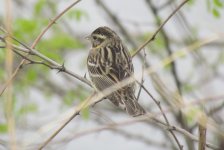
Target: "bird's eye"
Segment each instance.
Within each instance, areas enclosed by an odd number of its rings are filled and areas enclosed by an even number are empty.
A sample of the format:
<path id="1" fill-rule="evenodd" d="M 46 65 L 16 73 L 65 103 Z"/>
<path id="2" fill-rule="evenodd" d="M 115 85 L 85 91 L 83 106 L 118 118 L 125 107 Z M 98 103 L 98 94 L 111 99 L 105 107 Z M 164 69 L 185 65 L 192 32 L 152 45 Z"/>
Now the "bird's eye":
<path id="1" fill-rule="evenodd" d="M 93 39 L 96 40 L 98 38 L 95 36 L 93 36 Z"/>

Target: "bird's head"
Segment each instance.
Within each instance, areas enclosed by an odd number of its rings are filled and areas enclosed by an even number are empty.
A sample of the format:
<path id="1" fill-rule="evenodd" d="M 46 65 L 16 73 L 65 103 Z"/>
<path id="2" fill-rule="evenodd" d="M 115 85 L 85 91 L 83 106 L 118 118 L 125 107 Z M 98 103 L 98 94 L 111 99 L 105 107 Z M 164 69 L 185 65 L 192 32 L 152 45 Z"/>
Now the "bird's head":
<path id="1" fill-rule="evenodd" d="M 108 27 L 107 27 L 103 26 L 105 27 L 100 27 L 94 30 L 91 34 L 92 35 L 87 36 L 86 39 L 91 41 L 93 49 L 94 48 L 95 48 L 102 44 L 103 43 L 111 41 L 111 39 L 119 39 L 119 38 L 115 32 Z"/>

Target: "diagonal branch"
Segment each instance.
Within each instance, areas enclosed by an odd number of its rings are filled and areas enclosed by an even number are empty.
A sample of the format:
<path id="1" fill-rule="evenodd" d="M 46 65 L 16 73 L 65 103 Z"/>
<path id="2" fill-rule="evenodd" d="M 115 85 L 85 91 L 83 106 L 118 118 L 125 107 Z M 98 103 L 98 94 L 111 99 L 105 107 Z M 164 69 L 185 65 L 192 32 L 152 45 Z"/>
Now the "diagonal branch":
<path id="1" fill-rule="evenodd" d="M 35 48 L 35 47 L 40 40 L 43 36 L 54 23 L 63 15 L 70 9 L 79 2 L 82 0 L 78 0 L 74 2 L 66 8 L 54 18 L 53 18 L 42 32 L 41 32 L 33 43 L 31 47 L 31 48 Z M 16 76 L 19 71 L 22 67 L 23 64 L 25 63 L 26 59 L 23 59 L 18 66 L 17 66 L 15 70 L 10 77 L 9 80 L 7 80 L 0 92 L 0 96 L 2 95 L 8 86 Z M 7 32 L 2 28 L 0 28 L 3 32 Z"/>
<path id="2" fill-rule="evenodd" d="M 207 118 L 204 113 L 202 113 L 199 118 L 199 130 L 198 128 L 199 132 L 199 137 L 198 150 L 205 150 L 206 148 L 206 129 L 207 131 L 206 126 Z"/>
<path id="3" fill-rule="evenodd" d="M 171 72 L 173 76 L 174 82 L 177 88 L 178 94 L 180 97 L 182 94 L 182 85 L 180 80 L 179 79 L 177 69 L 177 65 L 176 61 L 173 61 L 170 63 L 171 67 Z M 160 31 L 164 42 L 165 48 L 167 51 L 168 55 L 172 55 L 173 51 L 172 53 L 171 45 L 169 44 L 171 44 L 165 29 L 163 28 L 162 27 Z M 148 0 L 146 0 L 146 2 L 148 6 L 152 12 L 153 15 L 156 20 L 157 27 L 158 25 L 159 27 L 161 23 L 158 10 L 155 5 L 154 5 L 152 1 Z M 184 128 L 189 130 L 189 127 L 187 125 L 186 120 L 185 120 L 181 111 L 180 110 L 176 116 L 175 116 L 182 126 Z M 189 149 L 193 149 L 193 145 L 191 141 L 187 140 L 187 144 L 189 148 Z"/>
<path id="4" fill-rule="evenodd" d="M 160 101 L 156 100 L 152 95 L 143 84 L 137 81 L 136 81 L 143 89 L 152 99 L 158 107 L 160 111 L 161 112 L 163 117 L 165 121 L 167 126 L 171 126 L 170 125 L 169 121 L 162 108 L 161 105 Z M 180 150 L 184 149 L 183 148 L 183 145 L 181 145 L 178 139 L 172 130 L 168 130 L 171 134 L 176 142 Z"/>
<path id="5" fill-rule="evenodd" d="M 53 24 L 55 24 L 56 21 L 60 18 L 61 18 L 62 14 L 63 15 L 75 5 L 81 1 L 82 0 L 78 0 L 74 2 L 66 8 L 59 14 L 49 22 L 49 23 L 41 32 L 38 36 L 33 43 L 31 47 L 34 48 L 35 48 L 35 47 L 40 40 L 43 36 Z"/>
<path id="6" fill-rule="evenodd" d="M 85 83 L 90 86 L 91 86 L 91 85 L 90 81 L 85 78 L 80 76 L 72 71 L 66 68 L 63 64 L 61 65 L 53 60 L 44 55 L 36 50 L 29 47 L 25 44 L 21 42 L 15 38 L 11 36 L 9 37 L 11 38 L 17 42 L 24 47 L 17 47 L 19 46 L 12 45 L 14 50 L 17 50 L 22 51 L 30 55 L 34 55 L 38 57 L 52 65 L 51 69 L 56 69 L 60 72 L 64 72 L 68 74 Z M 11 42 L 10 44 L 12 44 Z"/>
<path id="7" fill-rule="evenodd" d="M 118 127 L 131 125 L 138 122 L 146 121 L 152 121 L 160 127 L 162 127 L 166 129 L 167 130 L 171 130 L 180 133 L 186 137 L 196 142 L 199 142 L 199 138 L 191 133 L 190 133 L 186 130 L 182 128 L 175 126 L 166 126 L 168 125 L 164 122 L 160 120 L 159 120 L 157 115 L 152 115 L 154 114 L 147 113 L 146 115 L 138 117 L 125 120 L 118 122 L 114 122 L 106 124 L 106 125 L 81 131 L 77 133 L 72 136 L 72 139 L 78 138 L 92 133 L 99 132 L 105 130 L 110 130 Z M 215 150 L 219 150 L 218 146 L 215 145 L 211 143 L 207 142 L 206 143 L 206 147 Z"/>
<path id="8" fill-rule="evenodd" d="M 94 98 L 95 94 L 94 92 L 93 94 L 88 97 L 83 103 L 82 102 L 80 106 L 78 106 L 78 107 L 71 116 L 67 119 L 65 123 L 63 123 L 63 125 L 58 128 L 43 144 L 38 148 L 38 150 L 42 150 L 43 148 L 47 146 L 47 144 L 55 138 L 57 134 L 61 132 L 61 130 L 63 130 L 67 124 L 71 122 L 78 114 L 79 116 L 80 111 L 85 108 L 89 106 L 91 104 L 89 104 L 92 99 L 93 96 Z"/>
<path id="9" fill-rule="evenodd" d="M 157 35 L 164 26 L 172 17 L 183 5 L 189 1 L 190 0 L 185 0 L 173 11 L 167 18 L 158 28 L 154 33 L 152 36 L 153 37 L 151 37 L 144 43 L 133 53 L 132 57 L 133 57 L 147 45 L 155 39 Z"/>
<path id="10" fill-rule="evenodd" d="M 57 130 L 48 138 L 40 148 L 44 148 L 42 146 L 44 145 L 44 147 L 51 141 L 53 140 L 53 139 L 75 116 L 77 116 L 82 109 L 90 106 L 101 100 L 104 96 L 105 97 L 115 91 L 135 81 L 136 80 L 132 77 L 129 78 L 124 80 L 116 84 L 111 87 L 104 90 L 100 93 L 90 96 L 90 98 L 86 100 L 77 107 L 69 119 Z M 198 138 L 192 134 L 185 130 L 174 126 L 169 125 L 165 122 L 163 122 L 154 117 L 152 120 L 162 125 L 168 129 L 170 131 L 177 131 L 184 134 L 186 136 L 195 141 L 198 141 Z M 137 118 L 136 120 L 140 121 L 144 118 L 144 120 L 151 119 L 149 118 L 153 116 L 152 115 L 148 113 L 147 115 Z M 211 148 L 213 149 L 217 149 L 216 146 L 215 146 L 211 144 L 206 144 L 206 146 Z M 177 56 L 171 56 L 172 59 L 177 58 Z M 182 56 L 187 53 L 185 51 L 185 53 L 181 55 L 181 57 Z M 166 63 L 170 62 L 171 60 L 167 61 L 169 62 L 166 61 Z M 197 44 L 198 47 L 201 44 Z M 147 119 L 145 118 L 144 117 L 147 117 Z M 203 43 L 204 44 L 207 42 Z"/>

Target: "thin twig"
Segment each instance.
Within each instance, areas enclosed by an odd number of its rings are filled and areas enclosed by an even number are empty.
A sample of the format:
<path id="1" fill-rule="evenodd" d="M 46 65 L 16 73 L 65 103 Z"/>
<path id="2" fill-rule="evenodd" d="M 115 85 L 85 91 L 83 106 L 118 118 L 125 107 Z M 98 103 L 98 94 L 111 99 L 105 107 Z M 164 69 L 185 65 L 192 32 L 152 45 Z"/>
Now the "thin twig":
<path id="1" fill-rule="evenodd" d="M 163 117 L 164 118 L 167 125 L 168 126 L 170 126 L 170 124 L 161 106 L 160 102 L 156 100 L 146 88 L 145 86 L 137 81 L 137 82 L 144 90 L 153 100 L 156 104 L 161 112 Z M 183 148 L 183 147 L 180 143 L 178 139 L 175 134 L 174 134 L 172 130 L 169 130 L 169 131 L 174 138 L 174 139 L 176 142 L 180 150 L 184 149 Z"/>
<path id="2" fill-rule="evenodd" d="M 190 139 L 197 142 L 200 140 L 195 136 L 184 129 L 174 126 L 166 125 L 168 124 L 157 119 L 161 114 L 162 114 L 160 110 L 160 113 L 151 114 L 149 113 L 143 116 L 137 117 L 136 118 L 121 122 L 117 123 L 113 122 L 106 125 L 105 126 L 87 130 L 81 132 L 74 135 L 73 138 L 77 138 L 81 136 L 95 132 L 97 132 L 108 129 L 112 129 L 115 127 L 126 125 L 131 125 L 129 124 L 135 123 L 141 121 L 148 121 L 152 120 L 159 125 L 163 125 L 162 126 L 169 131 L 176 131 L 184 135 Z M 119 88 L 123 88 L 117 85 L 116 88 L 111 91 L 111 89 L 107 89 L 103 91 L 103 95 L 94 96 L 90 97 L 93 99 L 88 101 L 91 103 L 86 102 L 89 100 L 87 98 L 82 104 L 77 107 L 70 118 L 77 116 L 82 109 L 86 107 L 88 107 L 101 100 L 105 95 L 109 95 L 112 91 L 113 92 Z M 53 138 L 53 134 L 47 141 L 48 141 L 48 144 L 71 120 L 69 118 L 69 122 L 68 120 L 60 127 L 60 131 L 58 131 L 59 129 L 55 132 L 54 131 L 54 136 Z M 217 146 L 214 145 L 210 143 L 206 143 L 206 147 L 216 150 L 218 150 Z M 193 102 L 188 105 L 187 105 L 183 108 L 190 107 L 196 104 L 200 100 L 195 100 L 193 104 Z M 216 96 L 217 99 L 223 98 L 223 95 L 219 96 Z M 205 102 L 204 101 L 210 102 L 209 99 L 204 99 L 201 101 Z M 125 86 L 125 84 L 124 84 L 120 86 Z M 77 114 L 74 116 L 72 115 Z M 168 112 L 167 110 L 166 113 Z"/>
<path id="3" fill-rule="evenodd" d="M 62 126 L 61 126 L 47 139 L 38 149 L 38 150 L 42 150 L 45 146 L 47 146 L 48 143 L 53 140 L 56 135 L 61 132 L 62 128 L 63 130 L 65 126 L 69 123 L 78 115 L 79 115 L 81 110 L 89 106 L 91 104 L 89 104 L 92 99 L 95 95 L 97 93 L 95 93 L 91 94 L 82 104 L 81 102 L 81 105 L 77 107 L 77 108 L 74 112 L 66 121 L 67 122 L 64 122 Z"/>
<path id="4" fill-rule="evenodd" d="M 27 64 L 39 64 L 49 67 L 47 68 L 55 69 L 53 67 L 45 63 L 43 62 L 45 61 L 37 61 L 30 59 L 27 55 L 23 55 L 15 50 L 13 50 L 15 53 L 24 59 L 30 62 L 30 63 Z"/>
<path id="5" fill-rule="evenodd" d="M 199 118 L 199 130 L 198 128 L 199 133 L 199 137 L 198 150 L 205 150 L 206 146 L 206 122 L 207 118 L 202 112 L 202 114 Z"/>
<path id="6" fill-rule="evenodd" d="M 130 36 L 127 30 L 122 24 L 122 22 L 121 24 L 122 20 L 118 20 L 120 19 L 109 9 L 110 8 L 106 6 L 102 0 L 96 0 L 98 6 L 99 6 L 103 9 L 114 24 L 118 27 L 120 31 L 128 42 L 131 45 L 133 49 L 137 49 L 138 46 L 137 45 L 136 41 L 134 40 L 133 39 L 131 35 Z M 137 56 L 138 56 L 140 60 L 143 60 L 144 58 L 140 52 Z M 145 65 L 147 66 L 145 67 L 149 67 L 150 65 L 149 66 L 147 62 Z"/>
<path id="7" fill-rule="evenodd" d="M 10 77 L 3 86 L 2 90 L 1 88 L 0 96 L 2 96 L 2 95 L 7 88 L 8 86 L 12 81 L 15 77 L 22 66 L 24 62 L 22 60 L 21 62 L 18 66 Z"/>
<path id="8" fill-rule="evenodd" d="M 173 75 L 174 80 L 178 91 L 181 96 L 182 94 L 181 87 L 181 83 L 178 76 L 176 68 L 176 64 L 174 60 L 172 63 L 171 61 L 171 71 Z M 164 43 L 166 51 L 167 49 L 168 55 L 172 55 L 173 51 L 172 53 L 170 42 L 170 41 L 166 32 L 164 28 L 160 28 L 162 29 L 160 30 Z M 152 12 L 156 21 L 157 26 L 160 26 L 161 22 L 159 18 L 159 13 L 157 9 L 153 4 L 151 0 L 146 0 L 146 1 Z"/>
<path id="9" fill-rule="evenodd" d="M 78 0 L 74 2 L 66 8 L 54 18 L 50 21 L 48 25 L 44 28 L 38 36 L 33 43 L 31 47 L 34 48 L 35 48 L 35 47 L 40 40 L 43 36 L 49 29 L 53 24 L 55 24 L 58 19 L 61 18 L 62 14 L 63 15 L 75 5 L 81 1 L 82 0 Z"/>
<path id="10" fill-rule="evenodd" d="M 53 139 L 69 122 L 79 114 L 81 110 L 90 106 L 91 106 L 100 101 L 105 97 L 114 92 L 129 84 L 134 82 L 134 79 L 131 77 L 130 77 L 126 79 L 108 88 L 107 88 L 99 93 L 95 93 L 95 92 L 82 103 L 76 108 L 74 112 L 64 124 L 52 134 L 40 147 L 39 150 L 43 149 L 49 142 L 53 140 Z"/>
<path id="11" fill-rule="evenodd" d="M 118 18 L 111 12 L 101 0 L 96 0 L 97 4 L 99 4 L 104 10 L 115 24 L 119 27 L 120 30 L 129 42 L 133 47 L 135 49 L 137 49 L 137 45 L 135 41 L 133 40 L 132 40 L 131 36 L 129 36 L 128 32 L 126 30 L 122 25 Z M 138 55 L 140 58 L 140 60 L 144 60 L 144 56 L 141 55 L 141 53 L 138 53 L 137 57 Z M 150 67 L 151 66 L 147 63 L 146 62 L 146 67 Z M 176 137 L 175 139 L 177 139 Z"/>
<path id="12" fill-rule="evenodd" d="M 8 91 L 6 92 L 5 103 L 3 105 L 5 116 L 6 121 L 7 125 L 7 131 L 9 142 L 9 149 L 14 150 L 16 150 L 18 145 L 17 141 L 17 137 L 15 116 L 13 96 L 13 84 L 11 81 L 8 85 Z M 7 77 L 7 78 L 11 76 L 12 75 L 14 59 L 13 55 L 12 48 L 11 44 L 8 44 L 13 40 L 7 37 L 5 38 L 7 39 L 5 42 L 6 47 L 5 64 L 5 70 Z M 13 33 L 12 27 L 13 19 L 13 10 L 12 6 L 13 6 L 12 0 L 9 0 L 5 1 L 5 19 L 4 23 L 7 31 L 8 32 L 11 34 Z"/>
<path id="13" fill-rule="evenodd" d="M 119 18 L 111 12 L 101 0 L 96 0 L 97 4 L 101 6 L 106 13 L 108 14 L 109 18 L 111 18 L 111 19 L 119 28 L 121 32 L 127 40 L 132 45 L 134 49 L 137 49 L 137 45 L 135 41 L 131 38 L 125 28 L 124 28 L 119 20 Z M 139 52 L 137 56 L 139 56 L 140 60 L 144 60 L 144 56 L 140 55 L 142 54 L 140 53 Z M 149 62 L 146 62 L 146 67 L 150 67 L 151 66 L 147 63 Z M 155 74 L 154 71 L 153 73 Z"/>
<path id="14" fill-rule="evenodd" d="M 137 45 L 133 39 L 132 41 L 132 39 L 128 34 L 126 30 L 122 25 L 118 18 L 118 17 L 111 12 L 101 0 L 96 0 L 97 2 L 103 9 L 108 15 L 111 19 L 119 28 L 121 32 L 122 33 L 123 33 L 126 38 L 129 42 L 134 48 L 134 49 L 138 49 L 137 48 L 136 44 Z M 163 83 L 160 81 L 162 80 L 158 80 L 158 77 L 155 72 L 153 72 L 152 77 L 155 81 L 157 86 L 158 85 L 160 86 L 158 87 L 162 87 L 158 84 Z M 178 8 L 175 10 L 174 10 L 173 14 L 171 14 L 170 18 L 168 16 L 168 18 L 160 27 L 155 33 L 154 35 L 156 36 L 159 31 L 160 30 L 161 30 L 164 24 L 173 16 L 171 15 L 174 15 L 175 11 L 179 11 L 178 10 Z M 137 57 L 138 55 L 140 58 L 140 60 L 144 60 L 142 55 L 140 54 L 142 53 L 138 53 Z M 146 65 L 147 67 L 151 67 L 150 66 L 147 62 Z M 184 4 L 185 3 L 181 4 L 184 5 Z M 164 97 L 169 97 L 167 96 L 166 96 Z M 181 7 L 180 5 L 179 8 Z M 157 78 L 154 77 L 156 76 Z M 164 86 L 163 87 L 164 89 Z"/>
<path id="15" fill-rule="evenodd" d="M 107 88 L 99 93 L 94 93 L 82 103 L 78 106 L 72 115 L 65 123 L 50 136 L 40 147 L 39 150 L 43 149 L 61 130 L 76 116 L 78 115 L 81 110 L 90 106 L 91 106 L 100 101 L 105 97 L 114 92 L 129 84 L 133 83 L 135 80 L 131 77 L 130 77 L 126 79 L 120 82 L 119 82 L 112 86 L 108 88 Z"/>
<path id="16" fill-rule="evenodd" d="M 133 81 L 134 83 L 134 79 L 129 78 L 115 85 L 108 89 L 107 88 L 105 92 L 103 91 L 102 90 L 103 96 L 103 97 L 100 98 L 106 97 L 104 96 L 110 94 L 110 93 L 115 91 L 127 85 L 128 84 L 132 83 Z M 177 54 L 174 55 L 173 53 L 173 57 L 172 55 L 169 59 L 169 61 L 164 61 L 167 63 L 171 61 L 175 58 L 176 58 L 176 56 Z M 181 53 L 181 57 L 182 56 L 187 53 L 185 52 L 185 50 L 183 55 L 183 53 Z M 173 130 L 174 129 L 172 128 L 168 130 L 172 130 L 171 129 Z M 199 44 L 196 45 L 198 46 L 201 44 L 197 45 Z M 180 56 L 179 53 L 178 56 Z M 53 139 L 52 137 L 51 141 Z M 195 48 L 194 45 L 193 47 Z M 189 134 L 191 135 L 190 132 Z M 93 103 L 95 103 L 94 101 Z M 165 124 L 166 126 L 166 123 Z"/>
<path id="17" fill-rule="evenodd" d="M 56 69 L 60 72 L 64 72 L 68 74 L 85 83 L 90 86 L 91 86 L 91 85 L 90 81 L 85 78 L 80 76 L 72 71 L 66 68 L 65 67 L 63 64 L 61 65 L 56 62 L 53 60 L 47 57 L 41 53 L 36 50 L 31 48 L 25 44 L 21 42 L 14 37 L 10 36 L 10 38 L 11 38 L 17 42 L 24 47 L 25 48 L 23 48 L 13 45 L 13 48 L 18 49 L 20 50 L 18 51 L 22 51 L 27 53 L 30 54 L 34 55 L 51 64 L 52 65 L 51 68 Z"/>
<path id="18" fill-rule="evenodd" d="M 142 72 L 141 81 L 141 85 L 143 85 L 144 81 L 144 77 L 145 67 L 146 58 L 146 54 L 145 50 L 143 50 L 144 54 L 144 57 L 142 67 Z M 142 87 L 142 86 L 140 86 L 137 96 L 137 101 L 139 98 L 141 93 Z"/>
<path id="19" fill-rule="evenodd" d="M 178 93 L 177 93 L 180 98 L 182 95 L 182 85 L 180 80 L 179 79 L 176 65 L 176 61 L 173 61 L 170 63 L 171 67 L 171 72 L 173 76 L 174 82 L 176 86 Z M 161 28 L 160 32 L 162 36 L 164 43 L 165 48 L 168 54 L 168 55 L 172 55 L 173 52 L 172 51 L 169 37 L 168 36 L 165 29 L 163 28 Z M 158 10 L 151 0 L 146 0 L 146 2 L 148 6 L 152 12 L 156 21 L 157 26 L 160 26 L 161 24 L 161 23 Z M 187 125 L 186 121 L 181 111 L 180 110 L 176 116 L 175 114 L 175 116 L 178 121 L 182 126 L 184 128 L 190 131 L 188 126 Z M 186 140 L 189 149 L 193 149 L 193 146 L 192 142 L 187 139 L 186 138 L 187 142 Z M 177 99 L 178 101 L 181 99 Z"/>
<path id="20" fill-rule="evenodd" d="M 170 14 L 167 18 L 158 28 L 154 33 L 152 36 L 153 37 L 151 37 L 144 43 L 133 53 L 132 57 L 133 57 L 147 45 L 156 38 L 156 36 L 164 26 L 169 20 L 171 17 L 172 19 L 172 17 L 183 5 L 189 1 L 190 0 L 186 0 L 184 1 Z"/>
<path id="21" fill-rule="evenodd" d="M 31 48 L 35 48 L 35 47 L 40 40 L 50 27 L 63 15 L 70 9 L 79 2 L 82 0 L 78 0 L 74 2 L 65 9 L 49 22 L 49 23 L 43 31 L 42 29 L 42 31 L 37 37 L 33 43 L 31 47 Z M 1 90 L 0 95 L 0 96 L 2 95 L 8 86 L 16 76 L 19 71 L 22 67 L 22 66 L 25 62 L 26 61 L 24 58 L 16 68 L 15 70 L 10 77 L 9 80 L 8 79 Z M 1 30 L 5 32 L 6 31 L 2 28 L 0 28 Z"/>
<path id="22" fill-rule="evenodd" d="M 196 142 L 200 141 L 199 140 L 198 137 L 190 133 L 184 129 L 180 128 L 176 126 L 166 126 L 168 125 L 164 122 L 158 119 L 157 120 L 158 116 L 157 115 L 153 115 L 149 113 L 146 114 L 146 115 L 129 119 L 117 123 L 111 122 L 113 123 L 109 123 L 103 126 L 90 129 L 83 131 L 81 131 L 75 134 L 72 138 L 76 138 L 89 134 L 102 131 L 105 130 L 110 130 L 116 127 L 119 127 L 128 125 L 132 125 L 132 124 L 144 121 L 152 121 L 157 124 L 157 125 L 162 127 L 168 130 L 176 131 L 177 132 L 182 134 L 188 138 Z M 206 147 L 216 150 L 220 149 L 215 145 L 207 142 L 206 145 Z"/>
<path id="23" fill-rule="evenodd" d="M 97 4 L 102 7 L 102 8 L 106 13 L 109 16 L 106 18 L 110 18 L 113 23 L 117 26 L 125 38 L 132 47 L 133 49 L 137 49 L 138 46 L 137 45 L 136 41 L 131 38 L 133 37 L 129 35 L 125 27 L 121 24 L 122 20 L 118 20 L 120 19 L 111 11 L 110 10 L 101 0 L 96 0 Z M 153 80 L 158 87 L 160 87 L 161 90 L 157 90 L 160 92 L 162 90 L 163 92 L 161 93 L 165 93 L 163 89 L 161 89 L 165 87 L 161 80 L 159 78 L 156 72 L 150 72 L 150 76 L 151 75 Z M 144 56 L 140 53 L 137 54 L 139 55 L 137 55 L 141 61 L 144 60 Z M 145 64 L 147 68 L 150 68 L 150 66 L 151 66 L 147 60 Z M 166 97 L 170 97 L 168 96 L 163 96 Z M 145 71 L 147 72 L 148 69 Z"/>
<path id="24" fill-rule="evenodd" d="M 156 100 L 146 88 L 144 85 L 137 80 L 134 79 L 134 77 L 132 77 L 134 81 L 135 80 L 145 91 L 153 100 L 159 108 L 160 112 L 161 110 L 162 115 L 164 118 L 167 125 L 168 126 L 170 126 L 170 124 L 161 106 L 160 102 Z M 180 143 L 178 139 L 172 130 L 167 130 L 170 132 L 178 146 L 180 150 L 184 149 L 183 148 L 183 147 Z"/>

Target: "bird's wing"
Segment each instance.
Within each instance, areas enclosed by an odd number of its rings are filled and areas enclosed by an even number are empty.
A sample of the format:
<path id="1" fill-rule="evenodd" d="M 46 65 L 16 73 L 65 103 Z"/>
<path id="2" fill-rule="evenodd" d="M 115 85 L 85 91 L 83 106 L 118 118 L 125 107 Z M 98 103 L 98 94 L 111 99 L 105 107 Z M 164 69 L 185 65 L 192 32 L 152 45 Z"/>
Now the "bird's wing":
<path id="1" fill-rule="evenodd" d="M 98 61 L 96 54 L 94 57 L 91 53 L 88 57 L 88 61 L 87 63 L 89 74 L 93 83 L 93 84 L 96 88 L 97 89 L 101 91 L 115 84 L 116 80 L 115 82 L 112 77 L 111 79 L 110 76 L 106 73 L 107 71 L 105 65 L 99 64 L 99 59 Z M 109 68 L 108 66 L 107 69 Z"/>
<path id="2" fill-rule="evenodd" d="M 131 76 L 133 73 L 133 67 L 131 57 L 129 53 L 126 48 L 121 44 L 116 44 L 118 45 L 110 46 L 105 46 L 103 50 L 102 48 L 98 50 L 98 53 L 90 54 L 92 53 L 89 54 L 88 63 L 88 69 L 92 80 L 95 85 L 98 89 L 102 90 L 119 82 L 126 78 Z"/>
<path id="3" fill-rule="evenodd" d="M 110 72 L 111 76 L 112 76 L 117 79 L 118 82 L 126 78 L 131 76 L 132 75 L 134 70 L 133 71 L 133 66 L 131 57 L 129 52 L 128 52 L 126 47 L 124 47 L 120 42 L 120 44 L 113 46 L 109 47 L 109 50 L 110 48 L 112 52 L 113 62 L 110 67 Z"/>

